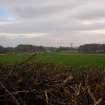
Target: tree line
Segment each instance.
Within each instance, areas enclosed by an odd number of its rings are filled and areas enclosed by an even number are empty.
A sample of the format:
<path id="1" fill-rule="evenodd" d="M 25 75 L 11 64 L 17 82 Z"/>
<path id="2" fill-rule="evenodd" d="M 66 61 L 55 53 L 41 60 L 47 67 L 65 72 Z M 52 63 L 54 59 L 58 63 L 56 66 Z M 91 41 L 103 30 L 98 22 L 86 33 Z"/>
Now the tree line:
<path id="1" fill-rule="evenodd" d="M 37 52 L 63 52 L 61 51 L 68 52 L 75 52 L 90 53 L 105 53 L 105 44 L 85 44 L 78 47 L 77 48 L 73 47 L 52 47 L 38 46 L 32 45 L 26 44 L 28 45 L 24 44 L 26 45 L 23 44 L 21 44 L 15 47 L 6 47 L 0 46 L 0 53 L 9 53 L 13 52 L 17 53 L 30 52 L 28 53 Z"/>
<path id="2" fill-rule="evenodd" d="M 37 46 L 31 45 L 27 45 L 29 44 L 25 45 L 21 44 L 15 47 L 6 47 L 0 46 L 0 53 L 4 53 L 15 52 L 19 53 L 20 52 L 31 52 L 29 53 L 34 52 L 41 52 L 50 51 L 54 51 L 57 49 L 53 47 L 51 47 Z"/>

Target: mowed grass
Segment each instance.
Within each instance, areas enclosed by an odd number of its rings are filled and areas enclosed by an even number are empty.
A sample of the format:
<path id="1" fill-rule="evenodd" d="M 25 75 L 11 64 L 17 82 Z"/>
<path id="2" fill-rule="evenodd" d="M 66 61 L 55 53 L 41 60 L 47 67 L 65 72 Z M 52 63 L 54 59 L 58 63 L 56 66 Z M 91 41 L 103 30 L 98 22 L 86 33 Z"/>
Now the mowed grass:
<path id="1" fill-rule="evenodd" d="M 31 59 L 31 62 L 35 62 L 36 61 L 41 62 L 54 63 L 58 64 L 67 65 L 74 67 L 94 67 L 96 66 L 105 67 L 105 54 L 90 54 L 74 53 L 67 53 L 63 52 L 61 53 L 43 53 L 39 54 Z M 0 55 L 0 62 L 3 63 L 19 63 L 23 62 L 29 58 L 32 54 L 24 53 L 26 54 L 7 55 Z"/>

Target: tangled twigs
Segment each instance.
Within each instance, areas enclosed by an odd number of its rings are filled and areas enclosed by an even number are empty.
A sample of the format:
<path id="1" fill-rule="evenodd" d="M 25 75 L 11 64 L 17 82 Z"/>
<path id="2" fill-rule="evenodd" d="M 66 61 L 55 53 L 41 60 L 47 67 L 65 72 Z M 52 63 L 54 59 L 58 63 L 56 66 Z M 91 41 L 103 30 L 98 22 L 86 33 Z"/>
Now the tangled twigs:
<path id="1" fill-rule="evenodd" d="M 11 97 L 16 104 L 16 105 L 20 105 L 20 104 L 13 94 L 7 89 L 1 81 L 0 80 L 0 85 Z"/>
<path id="2" fill-rule="evenodd" d="M 100 72 L 98 69 L 96 70 L 82 72 L 81 70 L 80 72 L 74 71 L 66 71 L 68 70 L 63 67 L 62 68 L 58 66 L 53 64 L 52 65 L 47 63 L 48 64 L 42 63 L 43 64 L 36 62 L 38 63 L 26 63 L 23 65 L 16 65 L 14 68 L 14 65 L 0 65 L 0 105 L 105 105 L 105 95 L 104 97 L 105 91 L 104 93 L 105 87 L 105 83 L 104 85 L 105 79 L 105 72 L 104 70 Z M 8 78 L 8 79 L 6 78 L 7 76 Z M 11 70 L 11 74 L 10 72 Z"/>
<path id="3" fill-rule="evenodd" d="M 33 90 L 25 90 L 19 91 L 11 92 L 12 95 L 24 94 L 33 93 L 37 90 L 35 89 L 31 89 Z M 5 96 L 10 96 L 10 94 L 5 94 Z M 4 97 L 4 95 L 0 95 L 0 98 Z"/>
<path id="4" fill-rule="evenodd" d="M 102 98 L 99 98 L 97 101 L 96 99 L 92 92 L 91 91 L 89 87 L 88 89 L 88 93 L 91 98 L 92 99 L 94 104 L 92 105 L 100 105 L 100 104 L 102 100 Z"/>

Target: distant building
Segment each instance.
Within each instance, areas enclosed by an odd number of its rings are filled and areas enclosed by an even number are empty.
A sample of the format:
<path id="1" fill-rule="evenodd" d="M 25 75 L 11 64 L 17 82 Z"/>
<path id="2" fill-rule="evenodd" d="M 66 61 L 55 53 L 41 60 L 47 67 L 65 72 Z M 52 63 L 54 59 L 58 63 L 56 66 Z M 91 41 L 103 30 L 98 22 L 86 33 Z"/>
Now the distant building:
<path id="1" fill-rule="evenodd" d="M 86 45 L 81 45 L 79 48 L 79 52 L 90 53 L 105 53 L 105 44 L 84 44 Z"/>

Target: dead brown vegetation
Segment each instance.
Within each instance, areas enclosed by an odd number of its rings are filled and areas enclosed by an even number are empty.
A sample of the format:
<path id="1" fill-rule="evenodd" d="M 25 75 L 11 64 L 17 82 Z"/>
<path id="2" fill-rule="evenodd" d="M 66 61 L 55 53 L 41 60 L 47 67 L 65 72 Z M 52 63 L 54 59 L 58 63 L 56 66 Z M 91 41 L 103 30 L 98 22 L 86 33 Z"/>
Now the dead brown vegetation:
<path id="1" fill-rule="evenodd" d="M 90 69 L 81 71 L 73 71 L 71 67 L 66 67 L 53 64 L 35 63 L 24 63 L 26 64 L 12 65 L 0 64 L 0 105 L 105 105 L 105 72 L 102 67 L 102 70 L 99 68 Z"/>

